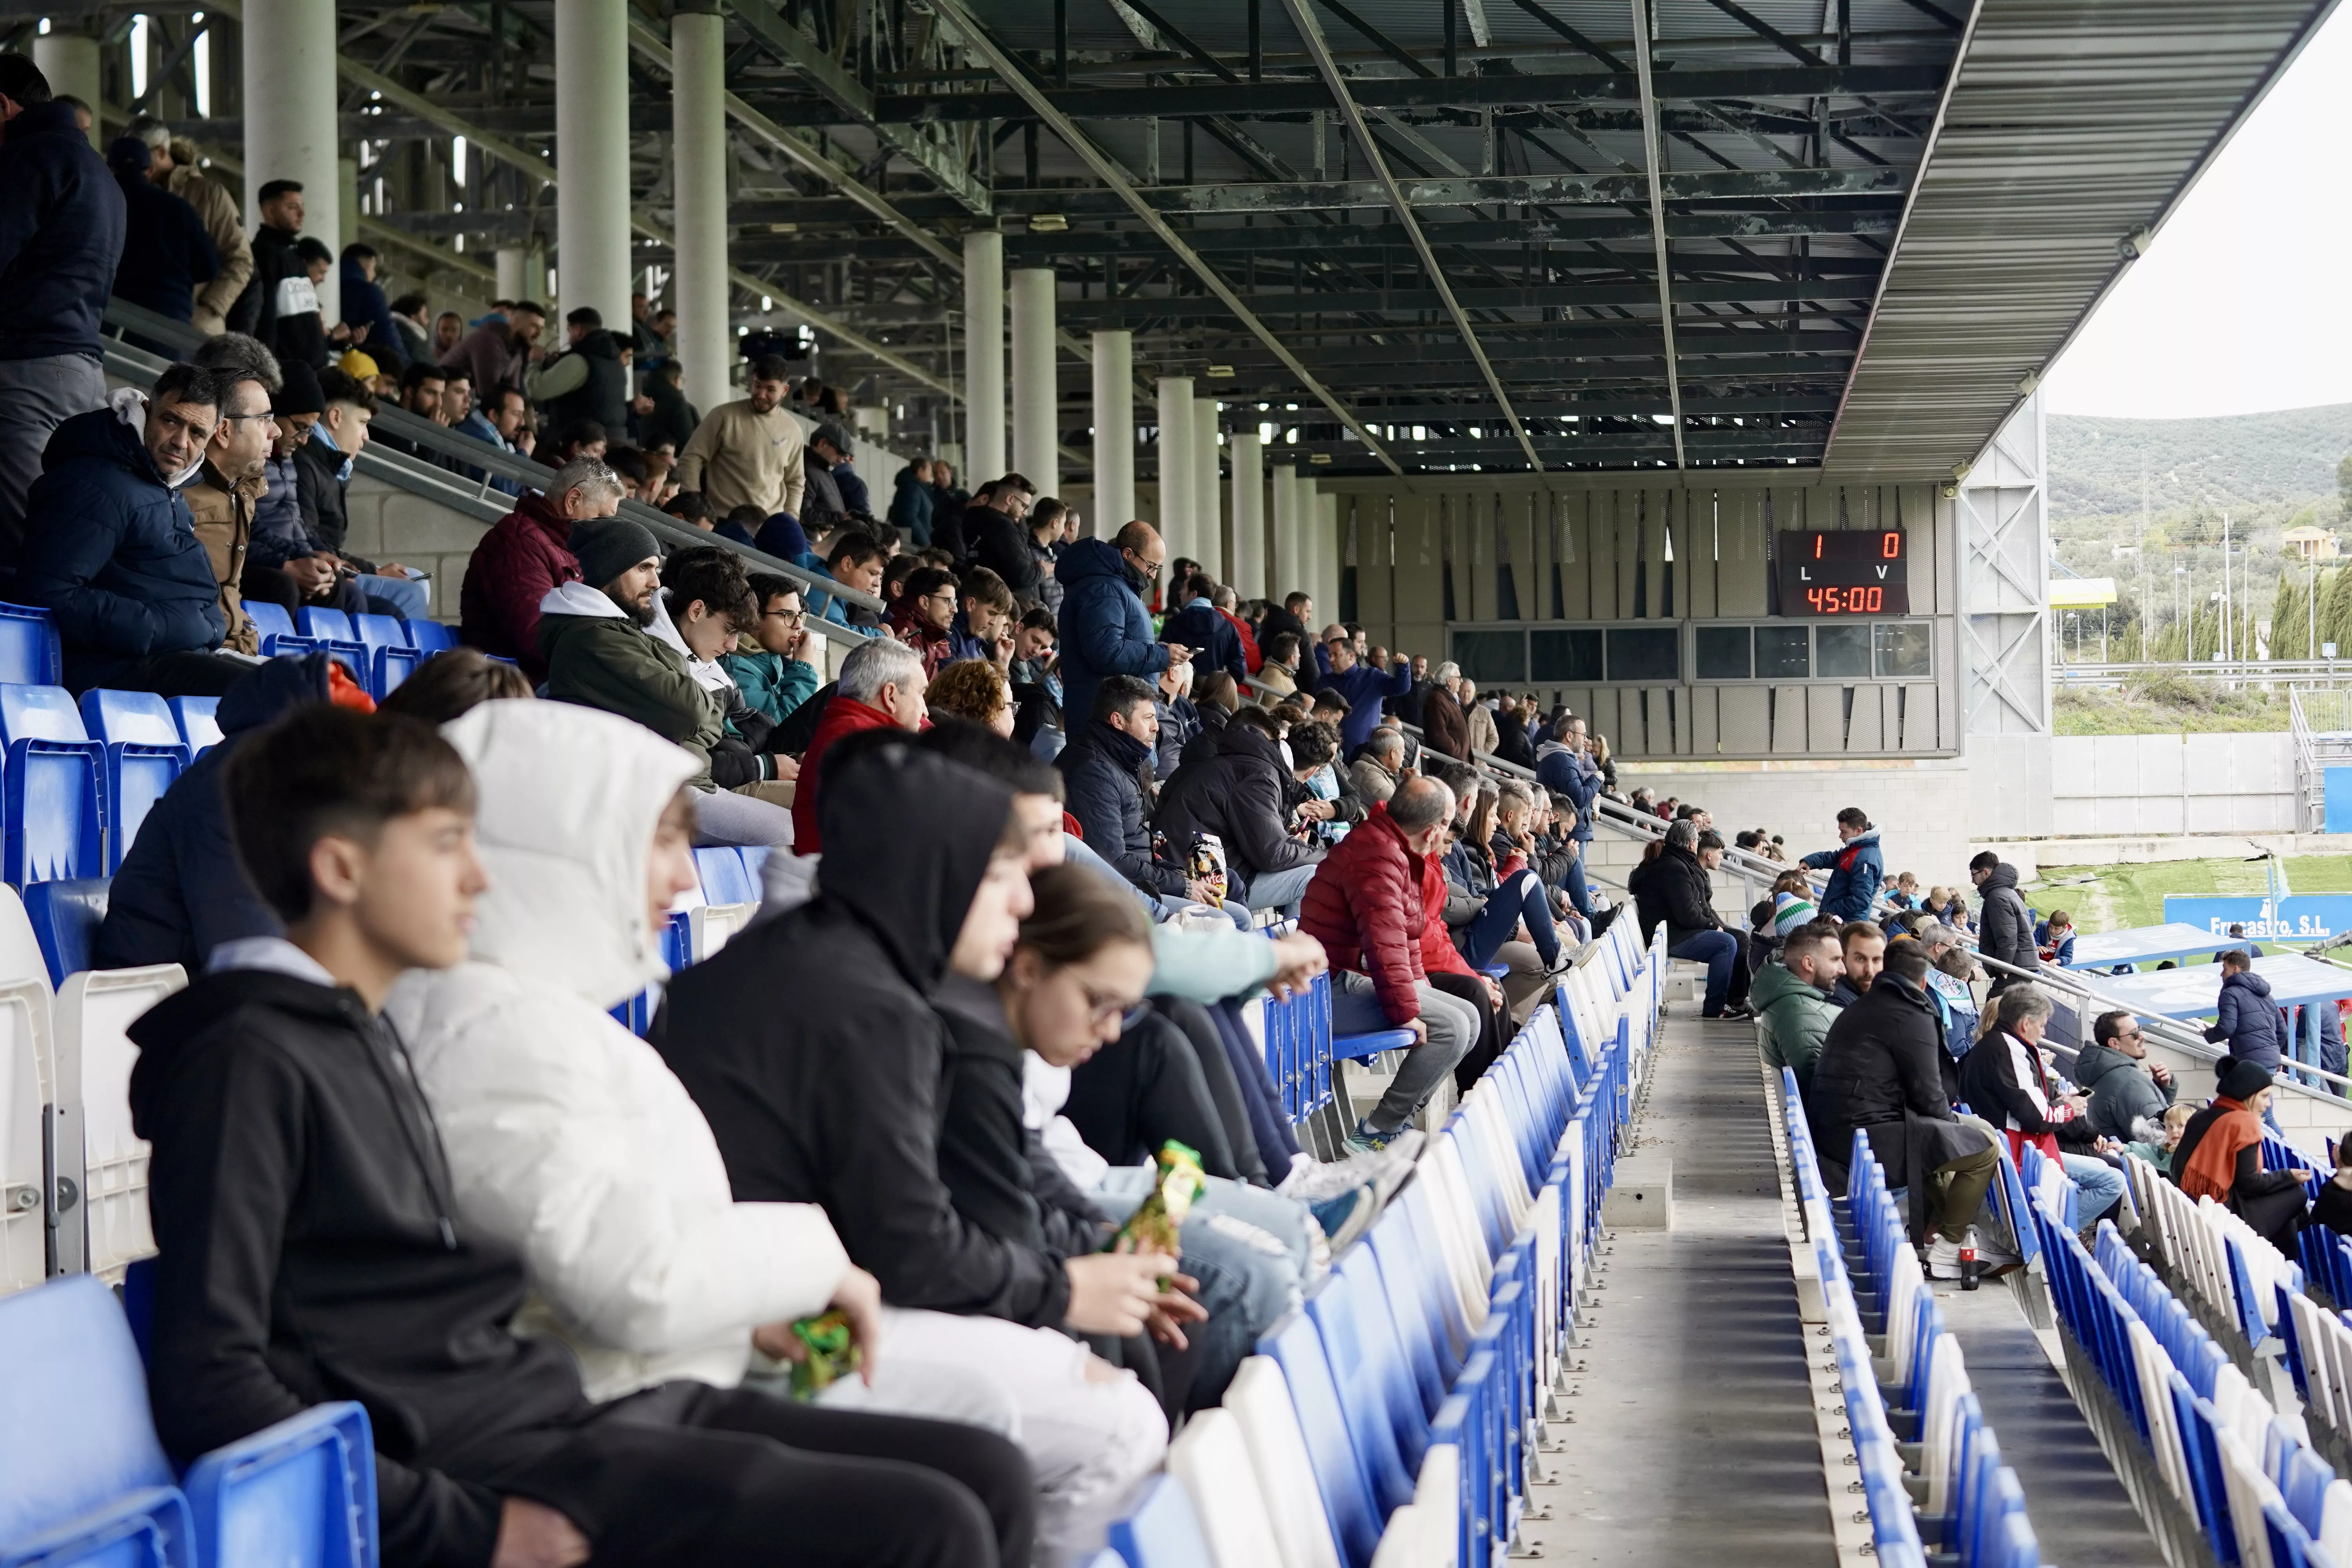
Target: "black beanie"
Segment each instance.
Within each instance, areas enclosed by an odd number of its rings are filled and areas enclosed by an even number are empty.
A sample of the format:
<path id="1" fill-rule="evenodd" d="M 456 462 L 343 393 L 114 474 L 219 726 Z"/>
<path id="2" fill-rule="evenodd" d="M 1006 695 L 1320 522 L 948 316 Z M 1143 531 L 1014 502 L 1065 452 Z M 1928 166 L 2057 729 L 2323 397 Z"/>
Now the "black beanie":
<path id="1" fill-rule="evenodd" d="M 567 547 L 579 562 L 583 580 L 593 588 L 604 589 L 629 569 L 660 552 L 654 534 L 641 524 L 624 517 L 583 520 L 574 524 L 567 539 Z"/>
<path id="2" fill-rule="evenodd" d="M 2215 1063 L 2217 1094 L 2242 1103 L 2252 1095 L 2273 1086 L 2272 1069 L 2252 1061 L 2225 1056 Z"/>
<path id="3" fill-rule="evenodd" d="M 281 387 L 271 398 L 272 413 L 285 416 L 321 414 L 326 403 L 317 374 L 311 365 L 302 360 L 289 358 L 281 362 Z"/>

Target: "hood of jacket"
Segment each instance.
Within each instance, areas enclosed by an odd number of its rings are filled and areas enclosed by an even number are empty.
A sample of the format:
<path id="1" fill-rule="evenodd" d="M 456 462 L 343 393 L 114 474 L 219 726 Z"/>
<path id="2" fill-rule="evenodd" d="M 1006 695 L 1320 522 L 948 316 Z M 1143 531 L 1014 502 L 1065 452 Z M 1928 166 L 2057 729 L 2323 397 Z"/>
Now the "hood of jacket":
<path id="1" fill-rule="evenodd" d="M 298 658 L 285 657 L 268 659 L 234 684 L 219 700 L 215 719 L 225 736 L 267 725 L 297 707 L 331 700 L 331 655 L 321 652 Z"/>
<path id="2" fill-rule="evenodd" d="M 2016 889 L 2020 879 L 2017 868 L 2009 863 L 2002 862 L 1997 864 L 1989 873 L 1980 891 L 1987 896 L 1996 889 Z M 1874 842 L 1876 837 L 1874 833 L 1856 838 L 1849 843 L 1861 843 L 1865 838 Z"/>
<path id="3" fill-rule="evenodd" d="M 1810 1000 L 1826 1010 L 1834 1007 L 1830 993 L 1798 977 L 1783 963 L 1774 960 L 1756 969 L 1750 983 L 1750 997 L 1756 1009 L 1760 1012 L 1793 997 L 1801 1004 Z"/>
<path id="4" fill-rule="evenodd" d="M 1080 736 L 1073 740 L 1085 742 L 1122 770 L 1131 773 L 1150 764 L 1154 759 L 1154 750 L 1136 736 L 1117 729 L 1105 721 L 1089 720 Z"/>
<path id="5" fill-rule="evenodd" d="M 558 585 L 543 595 L 539 607 L 542 616 L 634 620 L 631 616 L 600 588 L 591 586 L 583 581 L 574 580 Z"/>
<path id="6" fill-rule="evenodd" d="M 947 972 L 948 959 L 1012 807 L 1012 794 L 1001 784 L 970 769 L 905 743 L 875 745 L 836 770 L 828 764 L 818 803 L 818 826 L 824 856 L 820 900 L 853 912 L 890 953 L 906 981 L 929 994 Z"/>
<path id="7" fill-rule="evenodd" d="M 614 333 L 608 330 L 599 329 L 586 333 L 571 351 L 585 358 L 617 362 L 619 358 L 619 342 Z"/>
<path id="8" fill-rule="evenodd" d="M 1570 754 L 1570 749 L 1560 741 L 1547 739 L 1538 743 L 1534 752 L 1539 764 L 1545 759 L 1551 756 Z"/>
<path id="9" fill-rule="evenodd" d="M 2070 1075 L 2078 1086 L 2087 1090 L 2116 1072 L 2135 1070 L 2137 1066 L 2137 1060 L 2108 1046 L 2092 1042 L 2081 1047 Z"/>
<path id="10" fill-rule="evenodd" d="M 2255 972 L 2249 970 L 2224 975 L 2221 984 L 2224 989 L 2234 988 L 2246 992 L 2256 999 L 2268 1000 L 2273 991 L 2267 980 Z"/>
<path id="11" fill-rule="evenodd" d="M 162 489 L 167 485 L 142 442 L 143 404 L 132 408 L 110 402 L 109 405 L 68 418 L 58 426 L 43 452 L 43 471 L 52 471 L 67 461 L 95 459 L 115 466 L 140 481 Z"/>
<path id="12" fill-rule="evenodd" d="M 1131 589 L 1123 557 L 1112 542 L 1101 539 L 1082 539 L 1070 546 L 1056 565 L 1055 575 L 1066 590 L 1084 581 L 1100 578 Z"/>
<path id="13" fill-rule="evenodd" d="M 651 844 L 661 813 L 698 770 L 692 755 L 628 719 L 568 703 L 513 700 L 483 703 L 443 729 L 467 763 L 478 784 L 477 846 L 491 885 L 478 900 L 472 956 L 541 980 L 603 1009 L 611 1007 L 667 975 L 659 935 L 646 925 L 645 900 Z"/>

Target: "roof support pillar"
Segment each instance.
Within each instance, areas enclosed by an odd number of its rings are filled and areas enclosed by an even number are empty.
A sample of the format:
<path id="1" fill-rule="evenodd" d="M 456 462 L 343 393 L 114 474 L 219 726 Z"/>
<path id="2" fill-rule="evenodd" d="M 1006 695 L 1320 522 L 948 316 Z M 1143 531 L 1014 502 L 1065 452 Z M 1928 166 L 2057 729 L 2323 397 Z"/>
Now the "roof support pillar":
<path id="1" fill-rule="evenodd" d="M 707 414 L 731 396 L 730 369 L 737 357 L 729 310 L 727 203 L 727 151 L 724 99 L 724 21 L 715 11 L 697 12 L 681 9 L 672 17 L 672 133 L 676 219 L 676 349 L 687 400 Z"/>
<path id="2" fill-rule="evenodd" d="M 558 271 L 563 311 L 593 307 L 611 330 L 625 331 L 630 318 L 632 232 L 629 151 L 626 0 L 556 0 L 556 163 L 562 176 L 557 195 Z M 298 6 L 314 0 L 289 0 Z"/>
<path id="3" fill-rule="evenodd" d="M 103 102 L 102 78 L 100 45 L 96 37 L 85 31 L 70 31 L 62 18 L 51 22 L 52 31 L 36 36 L 31 44 L 35 63 L 49 84 L 53 96 L 71 96 L 94 108 Z M 103 152 L 103 128 L 94 116 L 89 134 L 94 145 Z"/>
<path id="4" fill-rule="evenodd" d="M 1265 523 L 1263 444 L 1256 427 L 1236 432 L 1233 441 L 1232 511 L 1232 547 L 1227 581 L 1242 599 L 1259 597 L 1265 592 Z"/>
<path id="5" fill-rule="evenodd" d="M 1013 467 L 1031 480 L 1040 496 L 1059 494 L 1058 402 L 1055 360 L 1055 275 L 1051 268 L 1019 268 L 1010 274 L 1013 416 Z"/>
<path id="6" fill-rule="evenodd" d="M 249 233 L 261 226 L 257 191 L 269 182 L 288 179 L 302 185 L 303 231 L 336 246 L 342 233 L 338 136 L 337 37 L 334 0 L 249 0 L 242 13 L 243 97 L 245 105 L 246 222 Z M 331 268 L 316 291 L 329 321 L 340 320 L 339 269 Z"/>
<path id="7" fill-rule="evenodd" d="M 1131 331 L 1120 330 L 1097 331 L 1092 335 L 1092 413 L 1095 485 L 1090 517 L 1082 525 L 1086 536 L 1108 538 L 1136 516 L 1134 400 Z"/>
<path id="8" fill-rule="evenodd" d="M 1158 437 L 1158 524 L 1170 559 L 1192 551 L 1192 490 L 1194 470 L 1192 451 L 1192 430 L 1193 412 L 1192 384 L 1191 377 L 1161 377 L 1157 384 Z"/>
<path id="9" fill-rule="evenodd" d="M 966 407 L 965 472 L 968 484 L 975 487 L 1006 473 L 1003 236 L 995 230 L 975 230 L 964 235 L 964 395 Z"/>
<path id="10" fill-rule="evenodd" d="M 1219 404 L 1213 398 L 1194 397 L 1192 430 L 1192 479 L 1191 491 L 1193 508 L 1190 553 L 1213 577 L 1224 582 L 1227 578 L 1220 476 Z M 1181 596 L 1183 584 L 1171 584 L 1171 591 Z"/>

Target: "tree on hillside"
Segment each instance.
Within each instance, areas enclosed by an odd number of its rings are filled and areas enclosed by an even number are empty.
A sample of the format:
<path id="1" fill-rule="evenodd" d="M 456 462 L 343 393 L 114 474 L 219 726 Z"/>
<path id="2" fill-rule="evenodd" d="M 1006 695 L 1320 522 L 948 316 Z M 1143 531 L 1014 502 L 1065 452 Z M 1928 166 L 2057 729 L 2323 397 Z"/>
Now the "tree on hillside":
<path id="1" fill-rule="evenodd" d="M 2352 451 L 2347 451 L 2338 463 L 2336 469 L 2339 506 L 2347 518 L 2352 518 Z"/>

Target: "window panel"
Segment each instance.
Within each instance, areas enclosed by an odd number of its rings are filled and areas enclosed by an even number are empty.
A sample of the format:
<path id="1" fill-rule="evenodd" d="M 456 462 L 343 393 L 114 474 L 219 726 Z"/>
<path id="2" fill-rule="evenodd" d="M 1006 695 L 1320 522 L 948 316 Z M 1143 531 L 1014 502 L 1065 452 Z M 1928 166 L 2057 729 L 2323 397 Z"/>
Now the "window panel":
<path id="1" fill-rule="evenodd" d="M 1529 636 L 1531 677 L 1534 681 L 1550 683 L 1599 683 L 1606 679 L 1603 663 L 1603 632 L 1598 628 L 1564 628 L 1532 631 Z"/>
<path id="2" fill-rule="evenodd" d="M 1695 631 L 1695 679 L 1701 680 L 1747 680 L 1753 677 L 1752 628 L 1743 626 L 1731 626 L 1701 625 Z"/>
<path id="3" fill-rule="evenodd" d="M 1463 675 L 1483 685 L 1494 683 L 1524 683 L 1527 679 L 1527 634 L 1520 630 L 1456 630 L 1452 633 L 1452 659 L 1462 667 Z"/>
<path id="4" fill-rule="evenodd" d="M 1874 661 L 1875 674 L 1882 679 L 1927 679 L 1932 676 L 1932 642 L 1929 624 L 1925 622 L 1877 623 L 1874 628 L 1875 636 Z"/>
<path id="5" fill-rule="evenodd" d="M 1873 627 L 1868 624 L 1825 624 L 1815 626 L 1815 673 L 1822 679 L 1871 679 Z"/>
<path id="6" fill-rule="evenodd" d="M 1673 627 L 1653 628 L 1609 628 L 1606 634 L 1607 678 L 1612 683 L 1638 682 L 1671 682 L 1680 679 L 1679 633 Z"/>
<path id="7" fill-rule="evenodd" d="M 1809 679 L 1811 672 L 1809 628 L 1802 625 L 1769 625 L 1754 627 L 1756 679 L 1783 680 Z"/>

